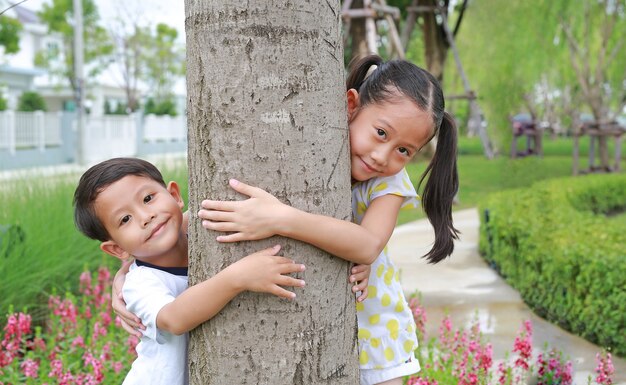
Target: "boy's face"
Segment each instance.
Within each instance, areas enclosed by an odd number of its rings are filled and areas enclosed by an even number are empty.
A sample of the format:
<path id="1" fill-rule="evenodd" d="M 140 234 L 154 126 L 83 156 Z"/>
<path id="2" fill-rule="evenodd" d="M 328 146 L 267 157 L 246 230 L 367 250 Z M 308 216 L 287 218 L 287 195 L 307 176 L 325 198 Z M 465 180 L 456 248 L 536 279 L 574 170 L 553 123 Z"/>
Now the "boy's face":
<path id="1" fill-rule="evenodd" d="M 181 235 L 182 209 L 184 204 L 180 196 L 178 185 L 174 182 L 170 182 L 166 188 L 157 182 L 149 178 L 141 176 L 129 175 L 111 184 L 101 191 L 95 201 L 94 205 L 96 214 L 110 235 L 111 240 L 101 243 L 101 249 L 111 255 L 123 259 L 133 256 L 150 263 L 166 267 L 179 262 L 171 260 L 172 254 L 176 251 Z"/>

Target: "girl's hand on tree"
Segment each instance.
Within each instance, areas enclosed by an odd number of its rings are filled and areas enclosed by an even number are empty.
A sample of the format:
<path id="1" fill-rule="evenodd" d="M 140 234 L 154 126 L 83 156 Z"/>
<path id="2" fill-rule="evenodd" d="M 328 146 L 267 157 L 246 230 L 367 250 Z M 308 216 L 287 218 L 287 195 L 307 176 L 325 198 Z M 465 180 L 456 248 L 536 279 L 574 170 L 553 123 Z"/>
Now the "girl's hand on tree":
<path id="1" fill-rule="evenodd" d="M 298 264 L 288 258 L 276 255 L 281 247 L 277 245 L 250 255 L 236 262 L 226 269 L 233 269 L 233 276 L 237 277 L 236 285 L 239 289 L 257 292 L 265 292 L 284 298 L 291 299 L 295 298 L 296 294 L 280 286 L 299 287 L 305 287 L 305 281 L 286 275 L 293 273 L 301 272 L 305 270 L 304 264 Z"/>
<path id="2" fill-rule="evenodd" d="M 202 220 L 202 226 L 209 230 L 232 233 L 227 235 L 221 235 L 216 238 L 218 242 L 234 242 L 264 239 L 278 234 L 278 221 L 281 216 L 280 212 L 289 208 L 272 195 L 259 188 L 231 179 L 229 185 L 238 192 L 251 198 L 241 201 L 223 201 L 205 200 L 201 202 L 202 209 L 198 211 L 198 216 Z"/>
<path id="3" fill-rule="evenodd" d="M 357 302 L 362 302 L 367 298 L 368 294 L 368 287 L 369 277 L 371 270 L 371 265 L 365 264 L 357 264 L 352 267 L 351 271 L 351 275 L 349 277 L 349 282 L 355 284 L 352 288 L 352 292 L 356 293 L 360 292 L 360 295 L 356 298 Z"/>
<path id="4" fill-rule="evenodd" d="M 112 288 L 111 304 L 114 311 L 120 319 L 122 328 L 130 334 L 140 338 L 143 336 L 140 330 L 145 330 L 145 327 L 142 323 L 140 318 L 126 309 L 126 304 L 123 298 L 122 290 L 126 275 L 132 260 L 123 263 L 122 267 L 118 270 L 113 279 Z"/>

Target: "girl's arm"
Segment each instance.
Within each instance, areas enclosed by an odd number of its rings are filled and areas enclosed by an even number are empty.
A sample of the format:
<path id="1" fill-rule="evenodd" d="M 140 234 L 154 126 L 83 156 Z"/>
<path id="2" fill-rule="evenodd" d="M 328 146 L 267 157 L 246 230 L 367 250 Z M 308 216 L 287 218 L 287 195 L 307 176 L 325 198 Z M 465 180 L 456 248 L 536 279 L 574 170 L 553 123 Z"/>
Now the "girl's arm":
<path id="1" fill-rule="evenodd" d="M 206 229 L 232 233 L 216 237 L 219 242 L 232 242 L 263 239 L 275 235 L 279 235 L 299 240 L 311 244 L 343 259 L 360 264 L 371 264 L 385 247 L 392 233 L 396 223 L 398 212 L 405 198 L 393 195 L 385 195 L 374 199 L 368 208 L 360 225 L 347 221 L 321 215 L 307 213 L 284 204 L 270 194 L 261 189 L 231 179 L 230 186 L 239 193 L 249 196 L 251 198 L 241 201 L 216 201 L 206 200 L 201 203 L 202 209 L 197 214 L 203 221 L 203 225 Z"/>

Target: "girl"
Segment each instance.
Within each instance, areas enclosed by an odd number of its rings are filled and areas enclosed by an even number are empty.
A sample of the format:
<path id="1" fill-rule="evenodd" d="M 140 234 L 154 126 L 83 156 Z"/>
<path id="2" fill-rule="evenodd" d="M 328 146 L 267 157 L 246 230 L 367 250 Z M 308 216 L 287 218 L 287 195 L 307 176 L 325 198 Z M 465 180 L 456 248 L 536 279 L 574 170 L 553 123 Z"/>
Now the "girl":
<path id="1" fill-rule="evenodd" d="M 379 56 L 367 56 L 354 64 L 347 80 L 347 89 L 352 187 L 353 223 L 329 217 L 307 213 L 283 204 L 267 192 L 234 180 L 229 185 L 238 192 L 251 197 L 243 201 L 204 201 L 198 215 L 207 229 L 230 233 L 216 237 L 219 242 L 232 242 L 263 239 L 277 234 L 304 241 L 335 255 L 358 264 L 371 264 L 367 299 L 357 303 L 358 333 L 360 354 L 361 384 L 402 384 L 402 377 L 419 371 L 419 364 L 412 353 L 417 346 L 414 321 L 400 286 L 398 272 L 387 255 L 385 248 L 395 226 L 399 209 L 416 204 L 417 194 L 404 168 L 416 153 L 437 135 L 436 151 L 419 183 L 428 175 L 422 195 L 422 205 L 435 231 L 435 243 L 425 256 L 430 263 L 437 263 L 452 253 L 458 231 L 453 227 L 451 210 L 453 199 L 458 189 L 458 177 L 456 163 L 456 128 L 450 115 L 444 111 L 444 98 L 437 80 L 424 70 L 404 60 L 385 62 Z"/>

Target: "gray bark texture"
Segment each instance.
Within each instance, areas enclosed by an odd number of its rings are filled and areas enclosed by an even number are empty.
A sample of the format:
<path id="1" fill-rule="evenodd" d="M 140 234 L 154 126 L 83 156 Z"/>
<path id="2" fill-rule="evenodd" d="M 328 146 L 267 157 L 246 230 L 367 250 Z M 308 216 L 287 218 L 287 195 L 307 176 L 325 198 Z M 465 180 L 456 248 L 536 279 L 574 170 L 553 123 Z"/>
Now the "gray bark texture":
<path id="1" fill-rule="evenodd" d="M 190 382 L 196 384 L 358 384 L 358 368 L 355 303 L 347 282 L 350 264 L 301 242 L 277 238 L 256 242 L 217 244 L 214 233 L 202 228 L 196 215 L 201 199 L 244 199 L 227 186 L 228 179 L 235 178 L 267 190 L 283 202 L 305 211 L 349 220 L 351 213 L 350 175 L 339 1 L 292 1 L 184 0 L 186 9 L 189 167 L 190 255 L 189 273 L 190 285 L 201 282 L 246 255 L 277 243 L 283 246 L 281 254 L 307 265 L 307 270 L 299 275 L 308 285 L 296 290 L 297 298 L 291 301 L 265 294 L 245 293 L 236 298 L 214 318 L 191 332 L 189 350 Z"/>

